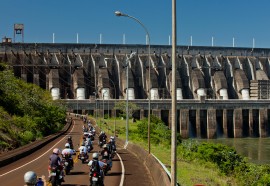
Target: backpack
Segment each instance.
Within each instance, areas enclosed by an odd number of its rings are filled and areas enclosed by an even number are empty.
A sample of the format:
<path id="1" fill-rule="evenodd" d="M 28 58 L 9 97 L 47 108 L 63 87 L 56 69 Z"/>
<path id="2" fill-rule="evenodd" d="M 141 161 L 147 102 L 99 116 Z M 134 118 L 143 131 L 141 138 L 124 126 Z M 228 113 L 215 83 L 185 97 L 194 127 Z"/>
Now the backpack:
<path id="1" fill-rule="evenodd" d="M 100 167 L 99 164 L 97 160 L 93 160 L 91 167 L 91 172 L 97 172 L 99 175 L 100 171 Z"/>

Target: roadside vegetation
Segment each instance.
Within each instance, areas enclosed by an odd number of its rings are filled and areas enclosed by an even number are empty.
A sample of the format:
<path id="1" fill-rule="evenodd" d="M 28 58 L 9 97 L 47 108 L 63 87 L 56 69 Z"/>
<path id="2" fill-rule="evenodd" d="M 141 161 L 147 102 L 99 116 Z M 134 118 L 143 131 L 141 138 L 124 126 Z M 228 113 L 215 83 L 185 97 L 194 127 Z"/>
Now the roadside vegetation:
<path id="1" fill-rule="evenodd" d="M 14 149 L 46 136 L 54 133 L 62 129 L 65 123 L 66 114 L 65 107 L 59 102 L 52 100 L 50 93 L 33 84 L 26 83 L 26 82 L 15 77 L 12 71 L 7 68 L 4 64 L 0 64 L 0 138 L 0 153 L 6 151 Z"/>
<path id="2" fill-rule="evenodd" d="M 258 165 L 248 162 L 246 158 L 238 155 L 235 149 L 221 144 L 208 143 L 204 142 L 199 142 L 195 140 L 181 140 L 181 138 L 178 134 L 177 139 L 177 178 L 180 185 L 185 186 L 200 184 L 214 186 L 245 186 L 243 185 L 255 186 L 262 185 L 260 186 L 270 185 L 270 165 Z M 151 115 L 151 153 L 160 159 L 166 167 L 170 170 L 170 154 L 171 133 L 169 129 L 162 121 Z M 146 118 L 136 122 L 129 121 L 129 141 L 138 144 L 148 150 L 147 144 L 148 119 Z M 126 131 L 126 121 L 122 118 L 112 118 L 108 119 L 105 115 L 105 121 L 100 120 L 98 124 L 101 129 L 109 133 L 114 134 L 114 123 L 116 119 L 116 133 L 119 138 L 125 139 Z"/>

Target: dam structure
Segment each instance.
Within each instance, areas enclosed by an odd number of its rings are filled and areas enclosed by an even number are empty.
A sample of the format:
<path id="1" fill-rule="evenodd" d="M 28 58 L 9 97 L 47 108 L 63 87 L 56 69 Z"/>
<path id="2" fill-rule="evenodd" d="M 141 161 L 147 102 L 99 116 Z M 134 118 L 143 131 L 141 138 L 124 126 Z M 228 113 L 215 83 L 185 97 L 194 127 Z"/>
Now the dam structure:
<path id="1" fill-rule="evenodd" d="M 152 45 L 149 52 L 148 45 L 104 44 L 72 44 L 50 43 L 0 43 L 0 61 L 12 66 L 16 77 L 37 85 L 51 92 L 52 99 L 66 101 L 68 109 L 76 113 L 113 117 L 119 114 L 114 108 L 116 102 L 127 100 L 138 105 L 140 109 L 134 114 L 134 118 L 142 119 L 150 113 L 160 118 L 170 127 L 171 123 L 171 84 L 172 74 L 171 45 Z M 209 138 L 227 137 L 231 138 L 252 137 L 270 137 L 270 49 L 225 47 L 182 46 L 178 46 L 176 60 L 177 130 L 183 138 Z M 151 110 L 147 110 L 150 98 Z"/>

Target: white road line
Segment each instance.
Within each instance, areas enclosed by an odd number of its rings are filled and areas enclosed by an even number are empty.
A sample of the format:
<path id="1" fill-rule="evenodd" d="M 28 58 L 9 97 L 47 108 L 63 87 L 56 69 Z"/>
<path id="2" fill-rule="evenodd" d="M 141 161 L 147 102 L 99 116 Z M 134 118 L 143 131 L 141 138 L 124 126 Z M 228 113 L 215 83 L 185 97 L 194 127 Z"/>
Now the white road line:
<path id="1" fill-rule="evenodd" d="M 58 144 L 62 141 L 69 135 L 70 135 L 70 134 L 73 130 L 75 125 L 74 124 L 70 132 L 60 140 L 53 146 L 51 147 L 53 148 L 51 148 L 43 154 L 35 159 L 23 165 L 12 170 L 1 175 L 0 176 L 1 177 L 6 175 L 19 169 L 26 166 L 27 165 L 37 160 L 46 154 L 50 151 Z"/>
<path id="2" fill-rule="evenodd" d="M 119 186 L 123 186 L 124 182 L 125 169 L 124 166 L 123 162 L 119 154 L 117 153 L 116 153 L 120 160 L 122 172 L 120 184 Z"/>

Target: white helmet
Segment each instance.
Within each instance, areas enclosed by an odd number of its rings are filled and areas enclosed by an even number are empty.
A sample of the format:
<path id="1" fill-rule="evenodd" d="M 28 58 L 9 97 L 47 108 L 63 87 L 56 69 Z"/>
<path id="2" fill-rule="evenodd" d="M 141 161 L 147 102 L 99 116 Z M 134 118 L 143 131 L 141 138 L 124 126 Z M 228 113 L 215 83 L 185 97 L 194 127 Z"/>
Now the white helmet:
<path id="1" fill-rule="evenodd" d="M 53 153 L 56 154 L 60 154 L 60 150 L 58 148 L 54 148 L 56 149 L 53 149 Z"/>
<path id="2" fill-rule="evenodd" d="M 70 144 L 68 143 L 66 143 L 65 146 L 66 148 L 70 148 Z"/>
<path id="3" fill-rule="evenodd" d="M 92 157 L 94 158 L 92 159 L 98 159 L 99 155 L 98 153 L 93 153 Z"/>
<path id="4" fill-rule="evenodd" d="M 114 140 L 115 139 L 114 136 L 111 136 L 110 139 Z"/>
<path id="5" fill-rule="evenodd" d="M 25 173 L 24 176 L 24 182 L 27 184 L 35 185 L 37 180 L 37 176 L 35 172 L 31 171 L 29 171 Z"/>

